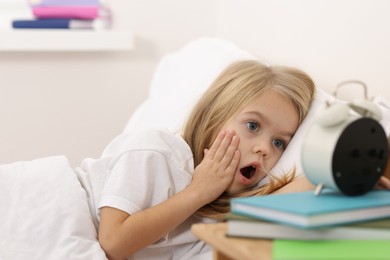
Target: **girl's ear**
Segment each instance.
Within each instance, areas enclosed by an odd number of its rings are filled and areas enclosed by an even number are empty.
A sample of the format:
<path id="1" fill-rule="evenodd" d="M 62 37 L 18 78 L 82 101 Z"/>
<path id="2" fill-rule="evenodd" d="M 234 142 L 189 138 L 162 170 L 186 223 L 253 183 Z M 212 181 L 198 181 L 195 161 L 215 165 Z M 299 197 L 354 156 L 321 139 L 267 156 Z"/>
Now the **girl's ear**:
<path id="1" fill-rule="evenodd" d="M 387 177 L 388 178 L 390 178 L 390 154 L 389 152 L 388 155 L 386 167 L 383 175 Z M 388 147 L 390 153 L 390 138 L 390 137 L 389 135 L 387 140 L 388 142 Z"/>

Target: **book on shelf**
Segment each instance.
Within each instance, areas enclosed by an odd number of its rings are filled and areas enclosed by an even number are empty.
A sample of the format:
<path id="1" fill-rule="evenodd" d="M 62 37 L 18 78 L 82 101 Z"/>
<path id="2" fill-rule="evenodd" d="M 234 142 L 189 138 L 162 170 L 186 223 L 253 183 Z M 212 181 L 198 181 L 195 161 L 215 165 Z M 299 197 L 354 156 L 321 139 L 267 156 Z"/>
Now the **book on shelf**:
<path id="1" fill-rule="evenodd" d="M 306 240 L 390 240 L 390 217 L 386 219 L 376 220 L 356 223 L 347 225 L 343 225 L 316 229 L 304 229 L 282 224 L 252 218 L 234 214 L 228 214 L 226 218 L 227 220 L 227 236 L 269 239 L 283 239 Z"/>
<path id="2" fill-rule="evenodd" d="M 28 19 L 24 20 L 16 20 L 12 21 L 12 27 L 16 29 L 93 29 L 97 30 L 102 29 L 106 29 L 110 27 L 109 21 L 101 19 L 88 20 L 72 19 Z"/>
<path id="3" fill-rule="evenodd" d="M 70 6 L 87 6 L 100 5 L 101 1 L 99 0 L 27 0 L 28 4 L 32 6 Z"/>
<path id="4" fill-rule="evenodd" d="M 103 6 L 34 6 L 30 8 L 34 17 L 39 18 L 64 18 L 83 19 L 110 18 L 111 14 L 110 9 Z"/>
<path id="5" fill-rule="evenodd" d="M 390 191 L 386 190 L 373 190 L 358 196 L 349 196 L 330 190 L 324 190 L 318 197 L 311 191 L 282 194 L 274 194 L 263 196 L 257 196 L 242 198 L 235 198 L 231 200 L 231 212 L 235 214 L 244 215 L 273 222 L 285 224 L 303 228 L 316 228 L 358 222 L 390 217 Z"/>
<path id="6" fill-rule="evenodd" d="M 345 259 L 354 260 L 380 260 L 390 259 L 390 241 L 382 240 L 341 240 L 335 241 L 331 240 L 319 241 L 321 240 L 312 241 L 306 240 L 302 241 L 294 240 L 274 240 L 272 250 L 272 260 L 315 260 L 336 259 L 341 260 Z"/>

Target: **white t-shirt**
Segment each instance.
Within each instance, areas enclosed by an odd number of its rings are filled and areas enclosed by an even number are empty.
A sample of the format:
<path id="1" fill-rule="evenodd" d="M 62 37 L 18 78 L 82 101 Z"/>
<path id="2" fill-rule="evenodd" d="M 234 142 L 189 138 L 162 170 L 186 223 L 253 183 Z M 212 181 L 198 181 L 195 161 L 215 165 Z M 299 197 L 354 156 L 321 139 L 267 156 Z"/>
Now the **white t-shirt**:
<path id="1" fill-rule="evenodd" d="M 193 156 L 189 146 L 181 136 L 160 130 L 147 129 L 120 135 L 107 146 L 100 159 L 85 159 L 76 171 L 86 191 L 96 228 L 98 226 L 100 210 L 101 207 L 108 206 L 116 208 L 126 212 L 130 215 L 158 204 L 166 200 L 183 189 L 191 183 L 194 167 Z M 192 216 L 163 238 L 154 244 L 138 252 L 127 259 L 188 259 L 193 256 L 211 249 L 201 242 L 191 232 L 191 225 L 200 222 L 210 222 L 212 221 Z"/>

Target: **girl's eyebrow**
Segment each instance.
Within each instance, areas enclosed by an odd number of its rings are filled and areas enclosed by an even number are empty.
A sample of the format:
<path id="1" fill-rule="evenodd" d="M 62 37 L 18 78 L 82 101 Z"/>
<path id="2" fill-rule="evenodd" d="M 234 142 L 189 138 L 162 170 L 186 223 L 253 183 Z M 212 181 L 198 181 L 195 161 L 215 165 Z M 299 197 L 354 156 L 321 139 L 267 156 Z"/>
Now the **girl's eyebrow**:
<path id="1" fill-rule="evenodd" d="M 248 115 L 253 114 L 259 118 L 267 122 L 269 119 L 260 112 L 258 111 L 247 111 L 243 113 Z M 286 131 L 282 131 L 277 135 L 280 135 L 282 137 L 292 139 L 295 133 L 295 132 Z"/>

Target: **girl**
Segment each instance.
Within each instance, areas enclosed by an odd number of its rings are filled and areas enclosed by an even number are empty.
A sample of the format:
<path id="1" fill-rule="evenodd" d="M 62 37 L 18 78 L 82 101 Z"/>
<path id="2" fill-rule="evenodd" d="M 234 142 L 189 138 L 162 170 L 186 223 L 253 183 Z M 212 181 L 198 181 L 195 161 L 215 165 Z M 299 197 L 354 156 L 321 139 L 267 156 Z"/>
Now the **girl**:
<path id="1" fill-rule="evenodd" d="M 160 130 L 142 129 L 138 132 L 119 136 L 105 149 L 100 160 L 85 159 L 77 171 L 86 188 L 92 208 L 96 214 L 95 222 L 99 227 L 99 240 L 109 259 L 187 259 L 206 250 L 204 243 L 193 236 L 190 230 L 192 223 L 220 220 L 229 210 L 229 199 L 233 197 L 266 194 L 273 192 L 293 179 L 294 173 L 287 175 L 285 179 L 271 181 L 268 185 L 259 188 L 256 186 L 276 163 L 289 143 L 298 127 L 307 114 L 315 92 L 314 82 L 304 72 L 288 67 L 268 67 L 254 60 L 244 60 L 233 64 L 223 71 L 201 98 L 190 115 L 181 136 Z M 302 178 L 300 190 L 309 186 L 308 182 Z M 291 190 L 287 184 L 286 191 Z"/>

